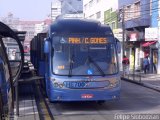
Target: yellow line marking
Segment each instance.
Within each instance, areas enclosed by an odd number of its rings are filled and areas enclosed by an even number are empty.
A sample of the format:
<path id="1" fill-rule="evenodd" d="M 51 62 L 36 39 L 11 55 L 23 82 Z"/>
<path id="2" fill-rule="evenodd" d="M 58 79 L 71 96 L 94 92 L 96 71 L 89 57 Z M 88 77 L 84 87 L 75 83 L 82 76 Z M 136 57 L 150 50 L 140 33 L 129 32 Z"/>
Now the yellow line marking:
<path id="1" fill-rule="evenodd" d="M 42 95 L 40 91 L 40 87 L 38 86 L 38 82 L 36 80 L 36 84 L 38 91 L 38 93 L 40 97 L 40 106 L 42 109 L 43 115 L 45 120 L 52 120 L 50 116 L 44 101 L 42 98 Z"/>

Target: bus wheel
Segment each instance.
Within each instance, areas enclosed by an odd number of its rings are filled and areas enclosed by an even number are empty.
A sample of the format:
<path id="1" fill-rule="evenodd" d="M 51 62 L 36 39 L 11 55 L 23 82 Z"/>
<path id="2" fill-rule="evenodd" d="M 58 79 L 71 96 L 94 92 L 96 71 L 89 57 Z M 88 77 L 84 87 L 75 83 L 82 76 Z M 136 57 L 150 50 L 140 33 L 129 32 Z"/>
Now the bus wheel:
<path id="1" fill-rule="evenodd" d="M 99 101 L 96 102 L 100 105 L 101 105 L 105 103 L 105 101 L 103 100 Z"/>
<path id="2" fill-rule="evenodd" d="M 45 86 L 44 90 L 45 92 L 45 97 L 48 98 L 49 98 L 48 92 L 47 88 L 48 89 L 46 85 L 47 85 L 46 80 L 44 80 Z"/>

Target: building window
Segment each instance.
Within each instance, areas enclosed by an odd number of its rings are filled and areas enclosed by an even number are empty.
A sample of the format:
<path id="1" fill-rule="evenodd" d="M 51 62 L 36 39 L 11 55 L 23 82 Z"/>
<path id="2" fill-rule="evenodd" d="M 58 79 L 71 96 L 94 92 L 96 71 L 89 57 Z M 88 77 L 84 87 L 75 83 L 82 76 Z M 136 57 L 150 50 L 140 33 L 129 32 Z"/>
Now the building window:
<path id="1" fill-rule="evenodd" d="M 132 5 L 130 5 L 126 7 L 126 13 L 125 20 L 127 20 L 131 19 L 132 15 L 131 17 L 132 14 L 131 11 L 132 13 L 131 6 Z"/>
<path id="2" fill-rule="evenodd" d="M 98 4 L 101 0 L 96 0 Z"/>
<path id="3" fill-rule="evenodd" d="M 91 0 L 89 3 L 89 7 L 92 7 L 93 5 L 93 0 Z"/>
<path id="4" fill-rule="evenodd" d="M 84 7 L 85 10 L 87 10 L 87 4 L 85 4 Z"/>
<path id="5" fill-rule="evenodd" d="M 112 22 L 111 24 L 111 28 L 114 29 L 115 29 L 116 25 L 115 26 L 115 22 Z"/>
<path id="6" fill-rule="evenodd" d="M 101 12 L 100 11 L 96 13 L 96 17 L 98 20 L 101 16 Z"/>
<path id="7" fill-rule="evenodd" d="M 52 10 L 57 10 L 59 8 L 52 8 Z"/>
<path id="8" fill-rule="evenodd" d="M 92 15 L 88 17 L 91 19 L 95 18 L 94 17 L 94 14 L 93 13 Z"/>
<path id="9" fill-rule="evenodd" d="M 135 19 L 136 18 L 140 17 L 140 1 L 134 4 L 134 11 L 135 9 L 134 14 Z"/>

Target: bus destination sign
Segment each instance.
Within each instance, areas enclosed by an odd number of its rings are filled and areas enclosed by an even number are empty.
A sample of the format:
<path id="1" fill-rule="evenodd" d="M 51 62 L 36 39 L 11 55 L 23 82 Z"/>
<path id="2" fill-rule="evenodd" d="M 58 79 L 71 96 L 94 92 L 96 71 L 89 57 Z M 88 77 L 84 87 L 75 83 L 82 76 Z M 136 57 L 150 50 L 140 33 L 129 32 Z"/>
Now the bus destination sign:
<path id="1" fill-rule="evenodd" d="M 69 36 L 68 43 L 73 44 L 107 44 L 108 43 L 107 38 L 102 37 L 98 37 L 86 38 L 70 37 Z"/>

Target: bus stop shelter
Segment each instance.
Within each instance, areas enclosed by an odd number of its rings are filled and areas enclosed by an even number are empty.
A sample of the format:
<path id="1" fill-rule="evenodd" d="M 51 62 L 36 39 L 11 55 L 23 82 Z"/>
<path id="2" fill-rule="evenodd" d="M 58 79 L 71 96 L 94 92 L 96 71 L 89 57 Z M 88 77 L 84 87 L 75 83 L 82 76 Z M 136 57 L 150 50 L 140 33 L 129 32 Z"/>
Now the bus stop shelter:
<path id="1" fill-rule="evenodd" d="M 9 37 L 15 39 L 19 47 L 21 56 L 21 60 L 19 61 L 20 63 L 19 68 L 17 72 L 16 77 L 15 75 L 13 79 L 12 77 L 11 84 L 12 88 L 14 85 L 15 89 L 15 93 L 16 97 L 15 96 L 16 100 L 16 113 L 18 116 L 19 112 L 19 108 L 18 104 L 19 106 L 18 101 L 19 101 L 18 98 L 18 80 L 20 75 L 23 68 L 24 58 L 23 47 L 21 41 L 25 41 L 21 39 L 23 38 L 21 38 L 17 35 L 23 34 L 26 32 L 21 32 L 12 30 L 12 29 L 5 24 L 1 22 L 0 23 L 0 37 L 3 38 Z"/>

